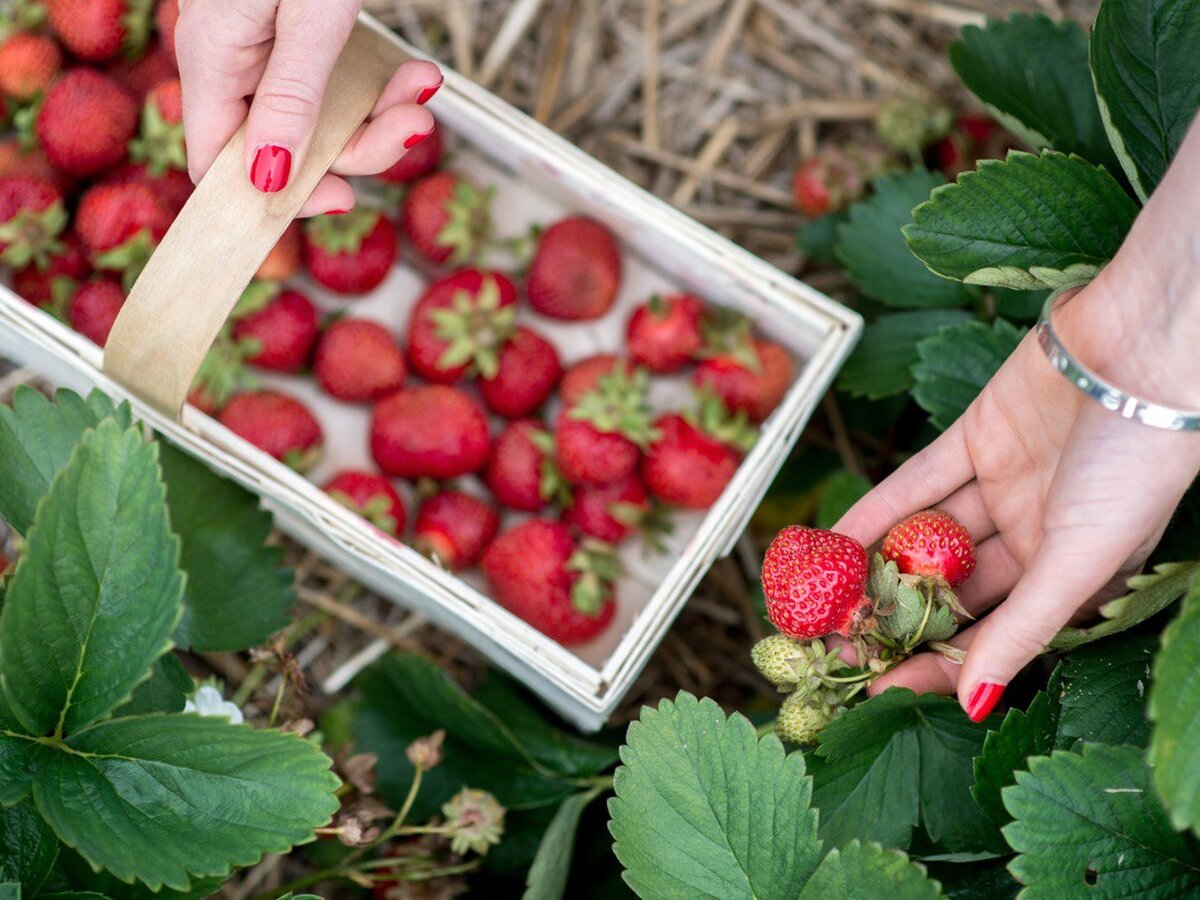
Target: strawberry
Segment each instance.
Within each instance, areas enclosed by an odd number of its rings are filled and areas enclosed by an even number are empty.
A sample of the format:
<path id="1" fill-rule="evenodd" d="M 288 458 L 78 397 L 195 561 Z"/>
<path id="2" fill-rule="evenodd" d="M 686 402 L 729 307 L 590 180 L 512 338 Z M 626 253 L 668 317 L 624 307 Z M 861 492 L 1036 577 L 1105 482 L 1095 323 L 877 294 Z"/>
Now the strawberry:
<path id="1" fill-rule="evenodd" d="M 233 338 L 247 348 L 246 361 L 262 369 L 295 374 L 307 364 L 319 333 L 318 315 L 314 306 L 304 295 L 292 290 L 280 290 L 272 283 L 252 282 L 242 296 L 234 311 Z"/>
<path id="2" fill-rule="evenodd" d="M 383 399 L 401 388 L 407 376 L 407 366 L 403 352 L 392 335 L 382 325 L 367 319 L 343 318 L 337 320 L 324 331 L 318 342 L 314 360 L 314 374 L 323 389 L 334 398 L 348 402 L 372 402 Z"/>
<path id="3" fill-rule="evenodd" d="M 150 29 L 150 3 L 145 0 L 46 0 L 46 8 L 50 27 L 73 55 L 84 60 L 97 61 L 110 59 L 123 52 L 129 57 L 139 56 L 144 50 L 148 41 Z"/>
<path id="4" fill-rule="evenodd" d="M 527 294 L 534 309 L 551 317 L 569 320 L 585 320 L 599 318 L 610 308 L 616 297 L 621 281 L 621 259 L 616 240 L 610 231 L 598 222 L 584 217 L 569 217 L 553 224 L 540 235 L 527 278 Z"/>
<path id="5" fill-rule="evenodd" d="M 736 448 L 708 434 L 677 413 L 661 416 L 654 424 L 659 436 L 649 447 L 641 465 L 641 475 L 651 492 L 665 502 L 691 509 L 707 509 L 716 501 L 735 473 L 741 457 Z"/>
<path id="6" fill-rule="evenodd" d="M 432 385 L 401 390 L 376 405 L 371 421 L 370 444 L 374 459 L 383 473 L 395 477 L 449 479 L 477 471 L 486 461 L 490 447 L 487 418 L 479 404 L 467 394 L 453 387 Z"/>
<path id="7" fill-rule="evenodd" d="M 0 139 L 0 178 L 19 175 L 37 178 L 55 185 L 64 193 L 70 188 L 70 180 L 54 170 L 41 147 L 26 148 L 18 136 Z"/>
<path id="8" fill-rule="evenodd" d="M 458 381 L 475 371 L 493 378 L 498 371 L 500 351 L 515 329 L 517 293 L 514 284 L 502 274 L 471 269 L 464 269 L 431 284 L 412 310 L 409 329 L 409 359 L 414 371 L 429 381 L 446 384 Z"/>
<path id="9" fill-rule="evenodd" d="M 596 387 L 582 396 L 576 404 L 562 411 L 556 425 L 555 435 L 557 464 L 564 478 L 572 484 L 603 484 L 626 478 L 636 470 L 642 449 L 658 436 L 650 424 L 650 411 L 646 397 L 648 375 L 644 369 L 637 369 L 631 376 L 618 371 L 600 377 Z"/>
<path id="10" fill-rule="evenodd" d="M 144 102 L 153 88 L 162 82 L 177 78 L 178 72 L 174 59 L 163 43 L 155 41 L 140 57 L 132 59 L 120 58 L 106 67 L 105 72 L 129 91 L 139 103 Z"/>
<path id="11" fill-rule="evenodd" d="M 651 512 L 650 498 L 641 479 L 635 475 L 606 485 L 577 487 L 572 494 L 571 503 L 562 513 L 562 521 L 583 534 L 611 544 L 617 544 L 636 531 Z"/>
<path id="12" fill-rule="evenodd" d="M 797 206 L 804 215 L 815 218 L 826 214 L 839 212 L 866 192 L 871 179 L 883 174 L 887 168 L 887 159 L 878 149 L 870 147 L 846 150 L 838 146 L 827 145 L 819 148 L 817 154 L 802 161 L 793 174 L 792 189 Z"/>
<path id="13" fill-rule="evenodd" d="M 680 294 L 663 298 L 656 295 L 633 312 L 627 325 L 627 345 L 634 361 L 656 372 L 664 373 L 676 371 L 684 366 L 696 356 L 703 344 L 701 325 L 703 306 L 697 298 L 688 294 Z"/>
<path id="14" fill-rule="evenodd" d="M 203 360 L 194 380 L 188 402 L 209 415 L 214 415 L 222 409 L 231 398 L 240 393 L 258 391 L 261 387 L 261 381 L 247 365 L 248 358 L 260 349 L 258 343 L 251 339 L 239 342 L 233 335 L 235 321 L 231 318 L 224 326 Z"/>
<path id="15" fill-rule="evenodd" d="M 566 525 L 536 518 L 516 526 L 496 539 L 483 558 L 483 568 L 498 603 L 553 639 L 564 645 L 578 644 L 598 636 L 614 618 L 616 607 L 613 583 L 620 575 L 620 566 L 610 548 L 600 542 L 590 541 L 577 546 Z"/>
<path id="16" fill-rule="evenodd" d="M 377 211 L 361 207 L 344 214 L 316 216 L 308 220 L 304 228 L 305 261 L 310 275 L 314 280 L 336 293 L 351 295 L 367 293 L 379 285 L 390 272 L 397 256 L 397 241 L 395 228 L 390 220 Z"/>
<path id="17" fill-rule="evenodd" d="M 420 507 L 414 526 L 413 547 L 450 571 L 459 571 L 478 563 L 491 543 L 499 528 L 499 513 L 489 504 L 473 496 L 454 490 L 444 490 L 425 500 Z"/>
<path id="18" fill-rule="evenodd" d="M 323 438 L 321 426 L 306 406 L 291 396 L 275 391 L 265 390 L 240 394 L 230 400 L 220 412 L 218 421 L 238 436 L 299 472 L 303 472 L 314 464 L 320 455 Z"/>
<path id="19" fill-rule="evenodd" d="M 260 266 L 255 276 L 256 280 L 282 282 L 291 279 L 298 273 L 302 263 L 302 237 L 300 223 L 293 221 L 288 227 Z"/>
<path id="20" fill-rule="evenodd" d="M 125 295 L 118 281 L 107 278 L 98 278 L 81 285 L 70 300 L 68 311 L 68 321 L 72 328 L 99 346 L 104 347 L 114 323 L 124 303 Z"/>
<path id="21" fill-rule="evenodd" d="M 129 145 L 129 157 L 136 162 L 145 163 L 150 174 L 158 177 L 172 169 L 185 171 L 187 166 L 182 115 L 181 83 L 178 77 L 158 83 L 147 95 L 143 108 L 139 135 Z"/>
<path id="22" fill-rule="evenodd" d="M 870 616 L 871 604 L 865 593 L 868 570 L 867 554 L 862 545 L 851 537 L 830 531 L 800 526 L 789 526 L 779 532 L 765 553 L 762 570 L 762 585 L 769 619 L 779 631 L 790 637 L 801 640 L 824 637 L 835 632 L 847 637 L 854 636 Z"/>
<path id="23" fill-rule="evenodd" d="M 559 395 L 565 406 L 573 406 L 587 393 L 594 390 L 600 378 L 619 369 L 624 377 L 632 376 L 635 367 L 628 361 L 611 354 L 598 354 L 576 363 L 567 369 L 561 380 L 559 388 Z"/>
<path id="24" fill-rule="evenodd" d="M 59 318 L 65 318 L 67 306 L 78 284 L 92 272 L 79 238 L 72 229 L 62 235 L 62 249 L 49 257 L 45 269 L 39 269 L 35 263 L 13 271 L 12 280 L 13 290 L 29 302 L 46 309 Z"/>
<path id="25" fill-rule="evenodd" d="M 61 193 L 52 183 L 30 176 L 8 176 L 0 180 L 0 262 L 13 267 L 22 267 L 33 264 L 43 271 L 49 266 L 51 258 L 64 249 L 59 237 L 68 221 Z"/>
<path id="26" fill-rule="evenodd" d="M 732 411 L 745 411 L 752 421 L 762 421 L 778 406 L 791 384 L 793 373 L 793 364 L 790 356 L 781 345 L 765 340 L 753 339 L 736 351 L 720 353 L 702 361 L 693 374 L 693 382 L 699 388 L 712 390 Z"/>
<path id="27" fill-rule="evenodd" d="M 179 0 L 159 0 L 154 9 L 154 19 L 156 28 L 163 47 L 174 64 L 176 63 L 175 32 L 180 14 L 179 5 Z"/>
<path id="28" fill-rule="evenodd" d="M 569 498 L 554 461 L 554 438 L 539 421 L 524 419 L 509 423 L 495 440 L 483 477 L 485 482 L 500 503 L 511 509 L 533 512 L 539 511 L 552 501 Z"/>
<path id="29" fill-rule="evenodd" d="M 428 175 L 437 168 L 442 159 L 444 148 L 444 139 L 441 127 L 436 122 L 433 131 L 430 135 L 404 154 L 395 164 L 377 176 L 381 180 L 390 184 L 406 184 Z"/>
<path id="30" fill-rule="evenodd" d="M 73 176 L 83 177 L 95 174 L 118 163 L 125 157 L 127 144 L 136 132 L 138 124 L 138 110 L 136 102 L 122 86 L 110 77 L 92 69 L 76 68 L 65 72 L 47 91 L 36 120 L 36 131 L 50 161 L 56 167 Z"/>
<path id="31" fill-rule="evenodd" d="M 0 92 L 22 104 L 32 100 L 47 89 L 57 75 L 62 65 L 62 53 L 55 41 L 44 35 L 19 32 L 10 36 L 0 47 Z"/>
<path id="32" fill-rule="evenodd" d="M 129 182 L 117 184 L 99 184 L 89 189 L 82 197 L 76 215 L 76 226 L 95 268 L 121 272 L 127 289 L 131 287 L 172 221 L 170 214 L 152 190 L 144 184 Z"/>
<path id="33" fill-rule="evenodd" d="M 323 490 L 339 502 L 364 518 L 388 535 L 396 537 L 403 533 L 407 517 L 403 501 L 389 480 L 373 473 L 362 471 L 343 471 L 326 483 Z"/>
<path id="34" fill-rule="evenodd" d="M 518 418 L 529 414 L 542 405 L 553 391 L 562 373 L 562 367 L 554 345 L 531 328 L 519 325 L 511 338 L 505 343 L 499 355 L 495 376 L 481 378 L 479 385 L 484 401 L 492 411 L 508 418 Z"/>
<path id="35" fill-rule="evenodd" d="M 400 216 L 401 231 L 415 250 L 432 263 L 459 266 L 475 262 L 491 234 L 490 204 L 492 192 L 478 187 L 467 179 L 450 172 L 439 172 L 414 182 L 410 187 L 402 205 Z"/>
<path id="36" fill-rule="evenodd" d="M 186 171 L 179 169 L 168 169 L 158 175 L 153 174 L 146 163 L 127 163 L 119 166 L 106 175 L 105 184 L 121 184 L 132 183 L 141 184 L 151 189 L 155 194 L 166 213 L 168 222 L 172 222 L 182 209 L 194 190 L 194 186 Z"/>
<path id="37" fill-rule="evenodd" d="M 885 560 L 895 562 L 901 573 L 940 581 L 951 587 L 959 586 L 972 574 L 976 563 L 974 542 L 968 530 L 950 514 L 937 509 L 930 509 L 911 515 L 893 527 L 885 537 L 881 552 Z"/>

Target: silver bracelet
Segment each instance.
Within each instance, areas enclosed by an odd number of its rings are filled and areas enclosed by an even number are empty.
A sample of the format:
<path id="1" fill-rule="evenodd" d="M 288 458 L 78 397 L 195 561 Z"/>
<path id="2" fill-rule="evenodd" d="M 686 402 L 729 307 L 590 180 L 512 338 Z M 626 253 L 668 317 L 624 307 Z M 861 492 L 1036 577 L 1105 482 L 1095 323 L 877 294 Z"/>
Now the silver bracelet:
<path id="1" fill-rule="evenodd" d="M 1064 346 L 1052 326 L 1051 317 L 1057 303 L 1064 291 L 1072 288 L 1065 288 L 1051 293 L 1044 304 L 1036 329 L 1037 338 L 1052 365 L 1085 394 L 1100 403 L 1103 407 L 1128 419 L 1134 419 L 1150 427 L 1175 431 L 1200 431 L 1200 411 L 1188 411 L 1175 409 L 1138 398 L 1116 387 L 1079 362 Z"/>

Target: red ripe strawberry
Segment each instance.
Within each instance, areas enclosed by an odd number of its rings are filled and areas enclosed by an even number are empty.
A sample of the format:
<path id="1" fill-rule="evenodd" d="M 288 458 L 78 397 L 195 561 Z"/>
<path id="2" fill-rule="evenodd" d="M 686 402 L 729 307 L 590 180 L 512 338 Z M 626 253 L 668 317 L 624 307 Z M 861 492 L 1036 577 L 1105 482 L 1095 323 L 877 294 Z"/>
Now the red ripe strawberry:
<path id="1" fill-rule="evenodd" d="M 548 502 L 565 497 L 564 486 L 554 461 L 554 438 L 539 421 L 525 419 L 509 423 L 496 439 L 483 476 L 486 483 L 499 502 L 506 507 L 517 510 L 535 512 L 545 507 Z"/>
<path id="2" fill-rule="evenodd" d="M 407 376 L 407 367 L 403 351 L 389 332 L 376 322 L 364 319 L 343 318 L 336 321 L 325 330 L 318 341 L 314 362 L 314 374 L 324 390 L 337 399 L 349 402 L 372 402 L 383 399 L 401 388 Z"/>
<path id="3" fill-rule="evenodd" d="M 432 382 L 447 384 L 459 381 L 475 371 L 491 376 L 498 371 L 500 350 L 515 328 L 517 294 L 514 284 L 501 273 L 464 269 L 431 284 L 413 309 L 408 334 L 410 363 L 416 373 Z"/>
<path id="4" fill-rule="evenodd" d="M 180 13 L 179 6 L 179 0 L 159 0 L 154 9 L 154 21 L 160 39 L 172 62 L 176 62 L 175 32 Z"/>
<path id="5" fill-rule="evenodd" d="M 621 281 L 621 258 L 616 240 L 610 231 L 598 222 L 584 217 L 569 217 L 553 224 L 540 235 L 536 251 L 529 270 L 526 289 L 532 307 L 545 315 L 568 320 L 585 320 L 599 318 L 610 308 L 616 297 Z"/>
<path id="6" fill-rule="evenodd" d="M 321 426 L 307 407 L 293 397 L 279 392 L 265 390 L 240 394 L 229 401 L 221 411 L 218 421 L 240 437 L 299 472 L 305 471 L 319 458 L 323 439 Z"/>
<path id="7" fill-rule="evenodd" d="M 0 91 L 19 102 L 27 102 L 46 90 L 57 75 L 62 65 L 62 52 L 52 38 L 43 35 L 19 32 L 9 37 L 0 47 Z"/>
<path id="8" fill-rule="evenodd" d="M 67 217 L 61 193 L 52 183 L 30 176 L 8 176 L 0 180 L 0 262 L 13 267 L 23 267 L 33 263 L 43 270 L 48 266 L 53 255 L 61 251 L 63 246 L 59 238 L 66 224 Z"/>
<path id="9" fill-rule="evenodd" d="M 182 117 L 181 83 L 178 77 L 158 83 L 147 95 L 143 108 L 139 135 L 129 145 L 130 158 L 136 162 L 145 163 L 150 175 L 159 176 L 170 170 L 186 171 L 187 165 Z"/>
<path id="10" fill-rule="evenodd" d="M 172 217 L 150 188 L 140 183 L 100 184 L 89 189 L 82 197 L 76 215 L 76 227 L 95 268 L 123 272 L 126 288 L 131 287 L 170 224 Z"/>
<path id="11" fill-rule="evenodd" d="M 562 373 L 562 367 L 554 345 L 531 328 L 519 326 L 500 352 L 495 376 L 482 378 L 479 385 L 484 401 L 492 411 L 509 419 L 528 415 L 543 404 L 553 391 Z"/>
<path id="12" fill-rule="evenodd" d="M 812 157 L 803 161 L 794 172 L 792 182 L 793 194 L 797 205 L 803 214 L 810 217 L 819 217 L 831 211 L 834 207 L 833 189 L 830 184 L 830 174 L 824 161 L 818 157 Z"/>
<path id="13" fill-rule="evenodd" d="M 361 471 L 345 471 L 338 474 L 325 485 L 323 490 L 343 505 L 360 515 L 386 534 L 396 537 L 403 533 L 407 517 L 403 501 L 388 479 L 373 473 Z"/>
<path id="14" fill-rule="evenodd" d="M 482 500 L 459 491 L 447 490 L 433 495 L 421 504 L 414 526 L 413 547 L 450 571 L 459 571 L 478 563 L 493 540 L 499 528 L 499 515 L 494 507 Z"/>
<path id="15" fill-rule="evenodd" d="M 678 414 L 668 414 L 659 418 L 654 425 L 660 436 L 649 447 L 641 466 L 642 479 L 653 494 L 668 503 L 693 509 L 707 509 L 716 501 L 737 470 L 741 455 L 736 448 L 706 433 Z"/>
<path id="16" fill-rule="evenodd" d="M 442 159 L 444 148 L 444 140 L 442 130 L 435 122 L 433 133 L 409 150 L 393 166 L 376 176 L 388 184 L 406 184 L 428 175 L 437 168 Z"/>
<path id="17" fill-rule="evenodd" d="M 575 543 L 566 525 L 535 519 L 512 528 L 495 540 L 483 559 L 483 567 L 498 603 L 553 639 L 564 645 L 579 644 L 600 634 L 612 621 L 616 607 L 613 583 L 620 574 L 620 567 L 610 549 L 597 542 L 589 542 L 585 548 Z"/>
<path id="18" fill-rule="evenodd" d="M 573 406 L 586 394 L 595 389 L 600 378 L 619 369 L 624 377 L 631 377 L 635 367 L 628 361 L 611 354 L 598 354 L 576 363 L 567 369 L 562 378 L 559 387 L 559 395 L 565 406 Z"/>
<path id="19" fill-rule="evenodd" d="M 951 515 L 936 508 L 914 514 L 893 527 L 888 533 L 882 546 L 884 560 L 896 562 L 900 573 L 938 580 L 954 588 L 964 582 L 972 573 L 976 564 L 974 543 L 968 530 Z"/>
<path id="20" fill-rule="evenodd" d="M 65 318 L 67 306 L 79 283 L 92 272 L 79 238 L 72 229 L 62 235 L 62 249 L 50 257 L 44 270 L 32 264 L 13 272 L 12 285 L 15 292 L 34 305 L 45 308 L 59 318 Z"/>
<path id="21" fill-rule="evenodd" d="M 32 177 L 57 185 L 60 191 L 65 193 L 70 187 L 70 180 L 54 170 L 41 147 L 36 146 L 31 148 L 24 147 L 19 137 L 14 136 L 0 140 L 0 179 L 18 175 Z"/>
<path id="22" fill-rule="evenodd" d="M 704 309 L 700 301 L 692 295 L 680 294 L 663 298 L 656 296 L 635 310 L 629 321 L 627 329 L 627 343 L 633 360 L 656 372 L 666 373 L 678 370 L 692 360 L 701 349 L 703 342 L 701 323 Z"/>
<path id="23" fill-rule="evenodd" d="M 256 280 L 282 282 L 291 279 L 298 273 L 302 263 L 302 236 L 300 223 L 294 221 L 288 227 L 260 266 L 255 276 Z"/>
<path id="24" fill-rule="evenodd" d="M 562 521 L 585 535 L 613 544 L 617 544 L 636 531 L 651 511 L 649 496 L 641 480 L 636 475 L 607 485 L 577 487 L 573 493 L 570 505 L 563 511 Z"/>
<path id="25" fill-rule="evenodd" d="M 401 231 L 416 251 L 433 264 L 467 265 L 476 260 L 491 234 L 490 205 L 492 191 L 481 189 L 467 179 L 450 172 L 438 172 L 413 183 L 405 196 L 400 215 Z"/>
<path id="26" fill-rule="evenodd" d="M 642 449 L 657 437 L 657 432 L 651 427 L 646 392 L 648 377 L 645 369 L 638 369 L 629 377 L 622 371 L 614 371 L 598 379 L 597 386 L 560 414 L 555 433 L 557 464 L 564 478 L 572 484 L 605 484 L 628 477 L 636 470 Z"/>
<path id="27" fill-rule="evenodd" d="M 82 284 L 71 299 L 68 310 L 68 321 L 72 328 L 99 346 L 104 347 L 114 323 L 124 303 L 125 295 L 117 281 L 105 277 Z"/>
<path id="28" fill-rule="evenodd" d="M 453 387 L 433 385 L 401 390 L 376 405 L 371 422 L 370 445 L 374 459 L 384 473 L 394 477 L 448 479 L 475 472 L 486 462 L 490 447 L 487 418 L 479 404 L 467 394 Z"/>
<path id="29" fill-rule="evenodd" d="M 785 635 L 800 640 L 820 638 L 835 632 L 847 637 L 855 636 L 863 621 L 870 617 L 871 603 L 865 593 L 868 570 L 868 557 L 862 545 L 851 537 L 827 530 L 790 525 L 777 535 L 763 558 L 762 583 L 769 620 Z"/>
<path id="30" fill-rule="evenodd" d="M 693 380 L 698 388 L 711 390 L 733 411 L 744 411 L 752 421 L 762 421 L 778 406 L 791 384 L 793 373 L 793 363 L 787 351 L 779 345 L 770 341 L 755 339 L 748 344 L 749 355 L 739 352 L 721 353 L 701 362 L 694 373 Z"/>
<path id="31" fill-rule="evenodd" d="M 178 77 L 178 71 L 173 57 L 161 42 L 154 42 L 143 55 L 134 59 L 119 59 L 110 64 L 105 71 L 131 93 L 138 102 L 143 102 L 154 87 L 161 83 Z"/>
<path id="32" fill-rule="evenodd" d="M 168 221 L 173 221 L 192 194 L 194 186 L 186 171 L 179 169 L 168 169 L 159 175 L 153 174 L 146 163 L 130 163 L 119 166 L 106 176 L 105 184 L 137 183 L 150 188 L 155 194 L 167 215 Z"/>
<path id="33" fill-rule="evenodd" d="M 123 52 L 128 56 L 139 56 L 143 51 L 149 38 L 150 24 L 149 4 L 138 0 L 46 0 L 45 4 L 50 26 L 68 50 L 78 58 L 91 61 L 108 60 Z"/>
<path id="34" fill-rule="evenodd" d="M 822 146 L 817 155 L 803 160 L 794 173 L 792 183 L 794 197 L 801 212 L 810 218 L 841 210 L 864 194 L 871 179 L 883 173 L 887 166 L 886 157 L 875 148 L 847 150 L 833 146 Z"/>
<path id="35" fill-rule="evenodd" d="M 100 72 L 85 68 L 75 68 L 66 72 L 48 90 L 36 120 L 36 131 L 50 161 L 56 167 L 74 176 L 83 177 L 95 174 L 118 163 L 125 157 L 127 144 L 136 132 L 138 123 L 137 103 L 120 84 Z"/>
<path id="36" fill-rule="evenodd" d="M 357 208 L 346 214 L 316 216 L 308 220 L 304 229 L 305 259 L 309 274 L 314 280 L 337 293 L 351 295 L 367 293 L 379 285 L 390 272 L 397 256 L 397 240 L 395 228 L 390 220 L 377 211 L 366 208 Z"/>
<path id="37" fill-rule="evenodd" d="M 319 333 L 318 313 L 312 303 L 302 294 L 289 290 L 280 291 L 271 283 L 255 282 L 244 292 L 234 312 L 233 338 L 247 350 L 246 361 L 262 369 L 295 374 L 307 364 Z"/>

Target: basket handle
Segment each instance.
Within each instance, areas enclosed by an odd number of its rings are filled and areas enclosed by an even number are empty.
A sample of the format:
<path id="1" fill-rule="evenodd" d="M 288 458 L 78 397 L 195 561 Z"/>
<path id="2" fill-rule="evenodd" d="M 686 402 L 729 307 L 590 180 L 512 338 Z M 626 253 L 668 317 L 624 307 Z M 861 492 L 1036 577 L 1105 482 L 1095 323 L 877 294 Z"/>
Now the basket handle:
<path id="1" fill-rule="evenodd" d="M 301 166 L 295 168 L 286 188 L 268 195 L 254 188 L 244 170 L 244 124 L 230 140 L 195 189 L 139 277 L 114 324 L 104 354 L 104 372 L 162 414 L 178 420 L 199 367 L 248 283 L 359 125 L 365 120 L 398 65 L 406 59 L 402 51 L 361 19 L 356 24 L 330 78 L 316 127 Z"/>

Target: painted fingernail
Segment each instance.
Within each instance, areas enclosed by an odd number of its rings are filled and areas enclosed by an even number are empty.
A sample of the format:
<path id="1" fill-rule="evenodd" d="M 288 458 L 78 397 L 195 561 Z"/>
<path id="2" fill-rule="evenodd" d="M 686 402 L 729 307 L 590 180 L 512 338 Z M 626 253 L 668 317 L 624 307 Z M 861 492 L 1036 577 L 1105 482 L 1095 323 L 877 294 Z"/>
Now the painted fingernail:
<path id="1" fill-rule="evenodd" d="M 992 712 L 1007 686 L 999 683 L 985 681 L 975 685 L 968 698 L 966 708 L 967 714 L 970 720 L 977 723 L 982 721 Z"/>
<path id="2" fill-rule="evenodd" d="M 409 136 L 403 145 L 405 149 L 411 149 L 429 137 L 434 133 L 432 129 L 423 133 L 415 133 Z"/>
<path id="3" fill-rule="evenodd" d="M 332 209 L 327 211 L 326 215 L 343 215 L 348 213 L 350 211 L 347 209 Z"/>
<path id="4" fill-rule="evenodd" d="M 287 149 L 278 145 L 266 144 L 257 148 L 250 172 L 251 182 L 257 189 L 265 193 L 275 193 L 286 187 L 289 179 L 292 160 L 292 153 Z"/>
<path id="5" fill-rule="evenodd" d="M 443 84 L 444 78 L 440 78 L 437 83 L 426 87 L 421 90 L 416 100 L 417 104 L 422 105 L 429 101 L 438 91 Z"/>

